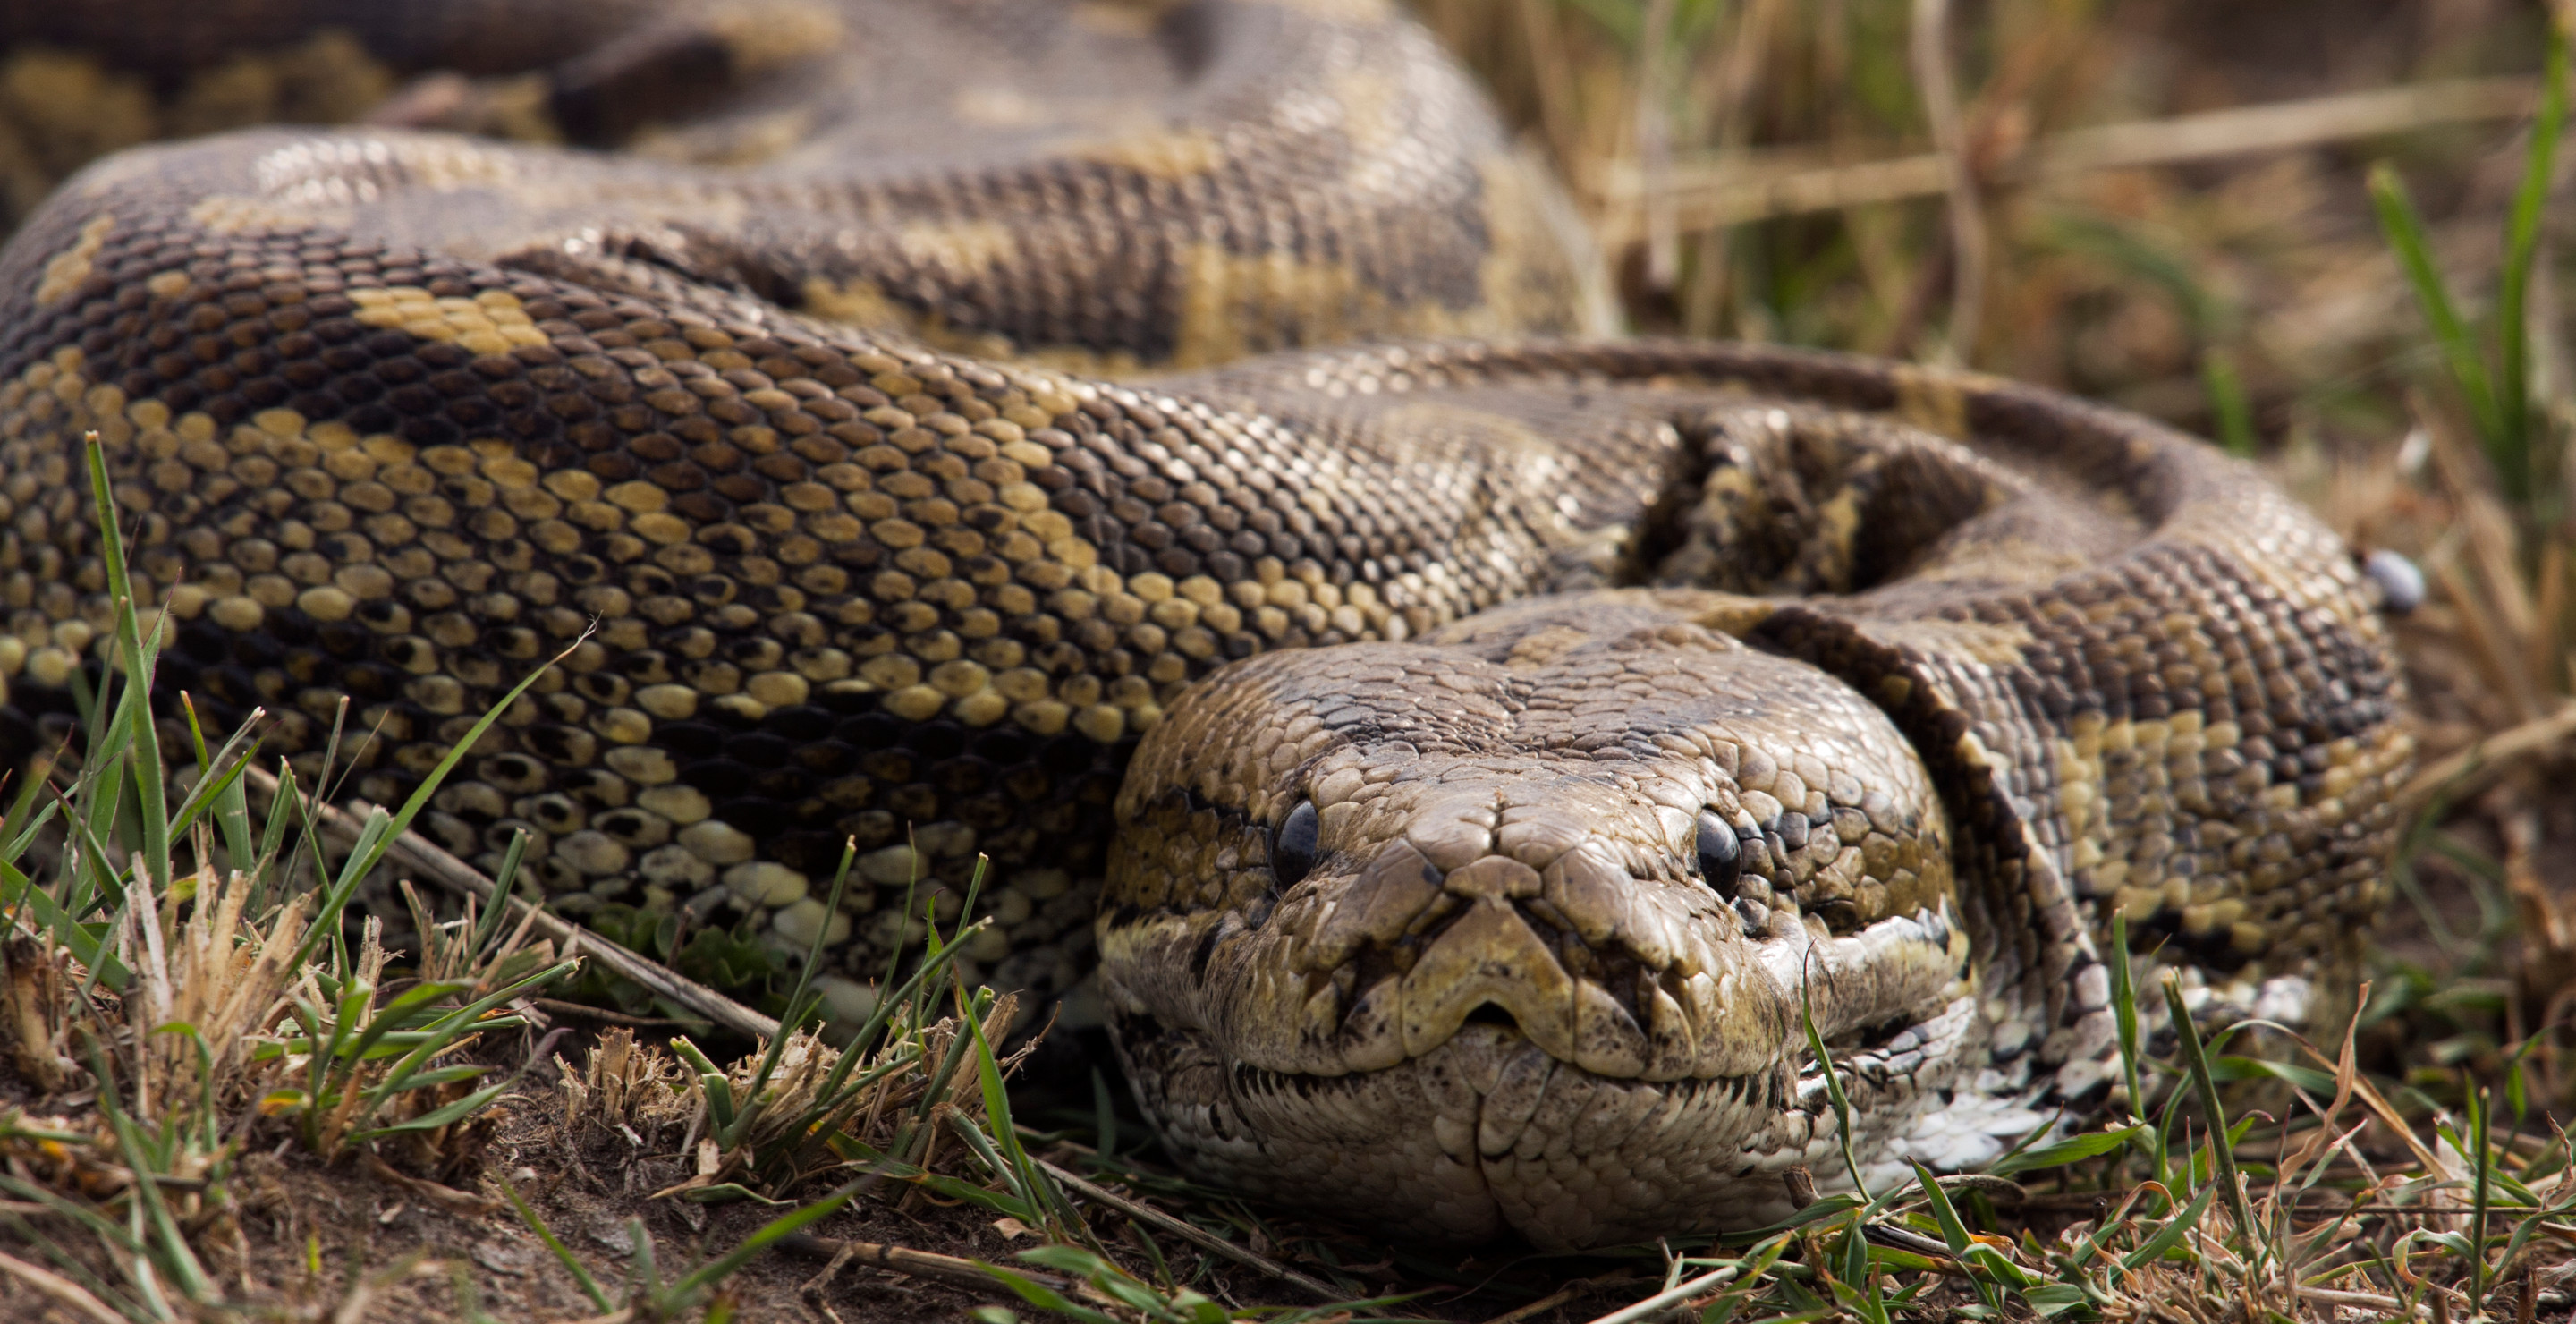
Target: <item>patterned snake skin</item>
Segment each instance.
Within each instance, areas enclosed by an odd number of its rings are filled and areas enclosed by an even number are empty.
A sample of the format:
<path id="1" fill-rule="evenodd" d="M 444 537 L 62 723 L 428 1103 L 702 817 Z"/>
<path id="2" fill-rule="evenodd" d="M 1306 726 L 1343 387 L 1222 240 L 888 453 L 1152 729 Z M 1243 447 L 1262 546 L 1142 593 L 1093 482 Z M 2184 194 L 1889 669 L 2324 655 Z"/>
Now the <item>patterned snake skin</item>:
<path id="1" fill-rule="evenodd" d="M 545 670 L 437 794 L 425 830 L 487 868 L 518 829 L 552 905 L 593 922 L 671 919 L 831 945 L 833 1013 L 863 1015 L 872 975 L 934 915 L 956 919 L 978 854 L 992 860 L 968 977 L 1052 994 L 1112 1027 L 1138 1097 L 1174 1152 L 1208 1176 L 1424 1238 L 1572 1246 L 1762 1220 L 1783 1203 L 1778 1170 L 1834 1151 L 1807 1013 L 1853 1094 L 1864 1159 L 1970 1165 L 2103 1078 L 2109 917 L 2208 979 L 2285 980 L 2341 959 L 2372 910 L 2411 744 L 2375 592 L 2334 537 L 2251 470 L 2152 423 L 2010 383 L 1825 355 L 1721 345 L 1513 338 L 1597 331 L 1590 270 L 1563 204 L 1423 32 L 1367 0 L 619 4 L 251 3 L 210 28 L 202 6 L 140 0 L 0 18 L 0 39 L 48 38 L 164 69 L 342 24 L 390 63 L 468 71 L 397 100 L 412 128 L 256 131 L 121 154 L 76 176 L 0 251 L 0 660 L 13 758 L 59 745 L 109 619 L 81 440 L 96 431 L 134 547 L 133 586 L 172 640 L 157 683 L 220 728 L 265 710 L 268 747 L 313 763 L 347 697 L 358 795 L 395 803 L 520 676 Z M 619 152 L 502 144 L 417 127 L 500 121 Z M 841 914 L 821 899 L 845 841 L 861 853 Z"/>

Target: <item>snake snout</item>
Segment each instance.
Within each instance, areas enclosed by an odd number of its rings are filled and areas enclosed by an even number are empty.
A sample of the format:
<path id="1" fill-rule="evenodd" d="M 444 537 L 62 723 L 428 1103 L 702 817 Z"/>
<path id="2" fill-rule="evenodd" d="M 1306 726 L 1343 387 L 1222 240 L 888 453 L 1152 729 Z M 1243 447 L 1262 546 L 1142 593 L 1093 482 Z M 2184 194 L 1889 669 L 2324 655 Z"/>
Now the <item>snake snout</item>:
<path id="1" fill-rule="evenodd" d="M 1607 1077 L 1661 1081 L 1741 1073 L 1768 1059 L 1788 1029 L 1774 997 L 1763 997 L 1757 958 L 1737 911 L 1689 870 L 1673 839 L 1687 840 L 1690 822 L 1666 823 L 1661 808 L 1590 803 L 1604 797 L 1573 795 L 1574 803 L 1515 804 L 1489 793 L 1479 799 L 1432 804 L 1411 817 L 1403 832 L 1345 878 L 1341 894 L 1314 926 L 1296 961 L 1318 992 L 1339 985 L 1354 994 L 1338 1031 L 1350 1069 L 1380 1068 L 1427 1055 L 1474 1022 L 1506 1023 L 1553 1058 Z"/>

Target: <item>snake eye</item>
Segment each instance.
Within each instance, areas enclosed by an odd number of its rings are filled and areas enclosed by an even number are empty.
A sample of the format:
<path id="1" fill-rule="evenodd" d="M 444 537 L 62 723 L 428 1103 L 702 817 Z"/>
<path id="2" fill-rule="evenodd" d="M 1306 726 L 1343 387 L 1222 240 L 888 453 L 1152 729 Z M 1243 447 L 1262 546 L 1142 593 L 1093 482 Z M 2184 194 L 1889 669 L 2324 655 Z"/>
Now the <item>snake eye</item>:
<path id="1" fill-rule="evenodd" d="M 1310 799 L 1298 803 L 1272 835 L 1269 857 L 1274 878 L 1282 886 L 1292 885 L 1302 880 L 1311 870 L 1315 862 L 1319 835 L 1319 815 Z"/>
<path id="2" fill-rule="evenodd" d="M 1740 876 L 1742 864 L 1741 844 L 1734 829 L 1713 812 L 1704 810 L 1698 815 L 1696 843 L 1697 859 L 1703 881 L 1722 896 L 1732 896 Z"/>

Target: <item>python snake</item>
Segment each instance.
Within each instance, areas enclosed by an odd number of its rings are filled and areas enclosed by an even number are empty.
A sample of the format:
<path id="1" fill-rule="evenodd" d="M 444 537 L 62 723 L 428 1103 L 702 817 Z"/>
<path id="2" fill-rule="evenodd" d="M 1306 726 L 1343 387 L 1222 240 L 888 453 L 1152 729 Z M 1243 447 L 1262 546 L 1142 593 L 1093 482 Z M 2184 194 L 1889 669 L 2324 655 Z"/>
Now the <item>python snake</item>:
<path id="1" fill-rule="evenodd" d="M 1849 1092 L 1863 1161 L 1972 1166 L 2105 1078 L 2110 918 L 2206 980 L 2288 981 L 2342 959 L 2373 908 L 2412 744 L 2376 591 L 2335 537 L 2250 468 L 2154 423 L 2006 381 L 1778 348 L 1569 338 L 1602 329 L 1588 260 L 1562 201 L 1423 32 L 1372 0 L 524 5 L 294 1 L 210 8 L 144 0 L 0 19 L 0 37 L 81 43 L 160 74 L 341 23 L 382 60 L 470 74 L 414 84 L 376 128 L 258 130 L 120 153 L 73 178 L 0 251 L 0 660 L 16 757 L 58 743 L 111 634 L 81 439 L 96 431 L 133 548 L 131 589 L 171 639 L 156 684 L 220 728 L 264 709 L 267 745 L 312 766 L 347 697 L 356 793 L 398 803 L 511 683 L 544 669 L 435 797 L 425 830 L 488 868 L 517 830 L 552 904 L 592 923 L 675 916 L 832 945 L 831 1008 L 855 1019 L 887 955 L 960 912 L 976 856 L 993 862 L 968 974 L 1108 1021 L 1139 1099 L 1175 1155 L 1207 1176 L 1421 1238 L 1576 1246 L 1759 1221 L 1784 1205 L 1779 1171 L 1835 1152 L 1811 1022 Z M 612 153 L 435 132 L 504 122 Z M 846 841 L 861 855 L 841 913 L 820 898 Z"/>

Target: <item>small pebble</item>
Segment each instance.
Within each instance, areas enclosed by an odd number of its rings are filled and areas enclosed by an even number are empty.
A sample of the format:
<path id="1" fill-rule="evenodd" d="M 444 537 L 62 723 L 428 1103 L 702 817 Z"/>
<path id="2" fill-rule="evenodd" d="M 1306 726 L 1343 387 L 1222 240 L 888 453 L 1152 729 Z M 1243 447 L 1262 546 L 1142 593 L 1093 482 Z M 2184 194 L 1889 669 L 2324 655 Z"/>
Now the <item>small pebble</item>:
<path id="1" fill-rule="evenodd" d="M 2364 573 L 2380 587 L 2383 597 L 2383 609 L 2392 616 L 2408 615 L 2423 603 L 2427 592 L 2426 580 L 2420 568 L 2408 557 L 2392 550 L 2380 549 L 2369 554 L 2363 564 Z"/>

